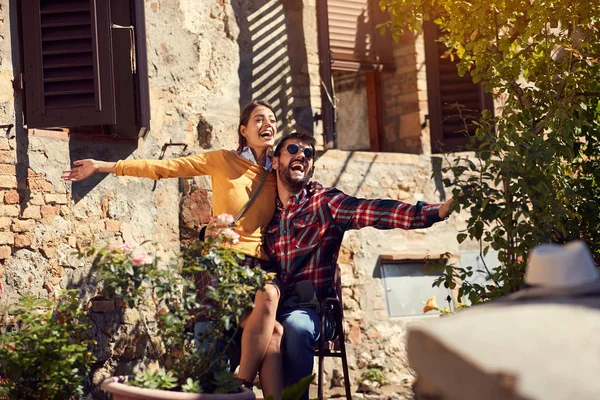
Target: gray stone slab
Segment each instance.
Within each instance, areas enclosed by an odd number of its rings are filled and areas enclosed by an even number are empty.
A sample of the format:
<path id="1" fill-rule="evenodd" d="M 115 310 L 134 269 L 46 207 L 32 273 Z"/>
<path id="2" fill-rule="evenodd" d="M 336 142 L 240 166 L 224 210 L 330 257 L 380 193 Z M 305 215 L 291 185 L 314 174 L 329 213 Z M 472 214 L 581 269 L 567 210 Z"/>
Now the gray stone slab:
<path id="1" fill-rule="evenodd" d="M 592 298 L 541 300 L 517 303 L 502 302 L 492 305 L 479 306 L 448 317 L 443 317 L 411 328 L 408 337 L 407 350 L 410 363 L 423 381 L 436 392 L 441 393 L 443 399 L 479 400 L 508 399 L 536 399 L 543 400 L 574 399 L 583 400 L 600 398 L 600 298 Z"/>

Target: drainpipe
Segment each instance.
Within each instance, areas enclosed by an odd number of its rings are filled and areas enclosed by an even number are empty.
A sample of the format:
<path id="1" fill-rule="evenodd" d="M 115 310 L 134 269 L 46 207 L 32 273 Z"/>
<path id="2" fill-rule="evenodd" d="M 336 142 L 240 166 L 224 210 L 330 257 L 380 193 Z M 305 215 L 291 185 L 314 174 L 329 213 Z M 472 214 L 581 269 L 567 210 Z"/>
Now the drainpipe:
<path id="1" fill-rule="evenodd" d="M 328 13 L 327 0 L 317 0 L 317 7 L 318 46 L 319 58 L 319 68 L 321 95 L 321 115 L 316 118 L 321 119 L 323 124 L 324 146 L 325 150 L 337 147 L 337 141 L 335 129 L 335 116 L 331 68 L 331 56 L 329 38 Z"/>

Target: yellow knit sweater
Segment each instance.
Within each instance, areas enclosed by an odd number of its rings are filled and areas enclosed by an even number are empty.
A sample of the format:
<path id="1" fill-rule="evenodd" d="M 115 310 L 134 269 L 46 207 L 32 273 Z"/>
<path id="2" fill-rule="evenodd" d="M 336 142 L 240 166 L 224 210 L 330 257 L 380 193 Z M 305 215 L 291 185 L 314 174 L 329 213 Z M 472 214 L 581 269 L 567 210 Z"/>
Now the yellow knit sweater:
<path id="1" fill-rule="evenodd" d="M 119 160 L 116 165 L 116 175 L 121 175 L 151 178 L 155 180 L 174 177 L 187 177 L 203 175 L 210 175 L 212 179 L 213 199 L 213 215 L 228 213 L 235 217 L 239 211 L 247 202 L 258 185 L 265 170 L 258 165 L 242 158 L 229 150 L 218 150 L 187 157 L 163 160 Z M 237 250 L 246 255 L 257 258 L 268 259 L 262 248 L 262 240 L 265 227 L 270 221 L 275 211 L 276 185 L 276 178 L 274 172 L 269 172 L 266 181 L 254 201 L 237 223 L 234 229 L 240 236 L 239 243 L 234 246 Z"/>

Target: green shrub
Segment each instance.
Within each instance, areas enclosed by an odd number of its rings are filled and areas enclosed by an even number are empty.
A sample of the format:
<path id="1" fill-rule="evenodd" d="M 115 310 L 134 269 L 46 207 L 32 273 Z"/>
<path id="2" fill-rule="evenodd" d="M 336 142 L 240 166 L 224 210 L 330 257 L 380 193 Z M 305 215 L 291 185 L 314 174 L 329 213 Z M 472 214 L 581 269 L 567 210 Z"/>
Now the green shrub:
<path id="1" fill-rule="evenodd" d="M 86 377 L 94 360 L 90 347 L 94 342 L 86 337 L 90 326 L 79 302 L 77 291 L 65 291 L 58 301 L 36 299 L 28 295 L 21 298 L 19 303 L 9 308 L 8 313 L 14 317 L 13 323 L 3 327 L 4 333 L 0 334 L 0 394 L 15 400 L 27 400 L 32 399 L 55 400 L 70 399 L 82 395 Z"/>

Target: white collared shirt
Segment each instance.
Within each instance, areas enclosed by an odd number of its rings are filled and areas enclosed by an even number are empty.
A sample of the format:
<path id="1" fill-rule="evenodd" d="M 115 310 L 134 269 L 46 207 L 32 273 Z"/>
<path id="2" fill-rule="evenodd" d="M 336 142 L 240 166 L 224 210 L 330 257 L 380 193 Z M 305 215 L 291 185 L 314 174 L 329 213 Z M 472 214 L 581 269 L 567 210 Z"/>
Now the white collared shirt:
<path id="1" fill-rule="evenodd" d="M 258 164 L 250 147 L 246 146 L 240 152 L 234 151 L 233 152 L 237 154 L 241 157 L 253 163 Z M 268 171 L 272 171 L 272 165 L 271 160 L 269 156 L 267 156 L 265 162 L 264 168 Z"/>

